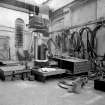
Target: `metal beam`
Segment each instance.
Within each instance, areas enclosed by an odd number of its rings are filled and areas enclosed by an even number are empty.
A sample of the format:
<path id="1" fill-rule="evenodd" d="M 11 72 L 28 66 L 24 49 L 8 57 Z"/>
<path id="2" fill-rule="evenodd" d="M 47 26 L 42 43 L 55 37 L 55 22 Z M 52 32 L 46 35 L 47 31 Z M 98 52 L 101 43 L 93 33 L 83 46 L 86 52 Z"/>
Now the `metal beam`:
<path id="1" fill-rule="evenodd" d="M 3 6 L 5 6 L 5 8 L 8 8 L 8 5 L 10 9 L 15 9 L 16 10 L 17 8 L 21 8 L 21 11 L 22 9 L 25 9 L 29 11 L 31 11 L 34 12 L 34 8 L 35 6 L 27 3 L 21 2 L 16 0 L 0 0 L 0 4 L 2 4 L 1 6 L 3 5 Z M 15 8 L 15 7 L 17 7 Z M 14 7 L 14 8 L 13 8 Z M 19 10 L 19 9 L 18 9 Z"/>

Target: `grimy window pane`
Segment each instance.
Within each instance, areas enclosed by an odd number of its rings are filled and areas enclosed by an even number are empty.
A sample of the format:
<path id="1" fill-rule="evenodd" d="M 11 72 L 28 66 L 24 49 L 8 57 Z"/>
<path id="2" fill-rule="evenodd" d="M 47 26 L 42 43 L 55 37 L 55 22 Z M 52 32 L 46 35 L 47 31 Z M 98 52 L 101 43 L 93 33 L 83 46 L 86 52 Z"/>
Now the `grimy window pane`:
<path id="1" fill-rule="evenodd" d="M 24 47 L 23 46 L 23 35 L 24 27 L 25 25 L 23 20 L 19 18 L 17 18 L 15 24 L 15 44 L 16 48 Z"/>

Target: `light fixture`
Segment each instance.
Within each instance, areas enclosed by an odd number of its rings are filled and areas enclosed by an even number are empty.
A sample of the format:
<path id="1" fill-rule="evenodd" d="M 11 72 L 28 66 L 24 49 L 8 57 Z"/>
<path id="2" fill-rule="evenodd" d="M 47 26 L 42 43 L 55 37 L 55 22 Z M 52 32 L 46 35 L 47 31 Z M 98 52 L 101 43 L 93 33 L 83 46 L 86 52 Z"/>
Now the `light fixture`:
<path id="1" fill-rule="evenodd" d="M 36 4 L 40 5 L 45 2 L 50 0 L 16 0 L 19 1 L 31 4 L 36 5 Z"/>
<path id="2" fill-rule="evenodd" d="M 39 5 L 49 0 L 33 0 L 37 3 L 35 4 L 39 4 Z"/>

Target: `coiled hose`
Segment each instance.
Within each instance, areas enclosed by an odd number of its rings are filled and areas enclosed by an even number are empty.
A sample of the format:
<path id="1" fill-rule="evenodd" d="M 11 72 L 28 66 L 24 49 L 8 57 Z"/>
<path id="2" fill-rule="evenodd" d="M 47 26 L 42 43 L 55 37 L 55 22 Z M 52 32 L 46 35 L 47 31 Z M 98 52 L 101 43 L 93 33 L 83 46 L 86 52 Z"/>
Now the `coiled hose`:
<path id="1" fill-rule="evenodd" d="M 83 51 L 83 58 L 85 58 L 84 54 L 85 56 L 85 52 L 86 50 L 89 55 L 89 57 L 92 51 L 91 40 L 91 38 L 93 34 L 92 30 L 88 27 L 83 27 L 85 28 L 81 28 L 79 32 L 80 38 L 80 42 L 78 46 L 79 46 L 78 49 L 79 53 L 80 52 L 82 47 Z M 87 33 L 87 48 L 85 50 L 85 44 L 84 46 L 83 37 L 82 39 L 84 31 L 88 32 Z M 89 33 L 90 35 L 90 41 L 89 38 Z"/>

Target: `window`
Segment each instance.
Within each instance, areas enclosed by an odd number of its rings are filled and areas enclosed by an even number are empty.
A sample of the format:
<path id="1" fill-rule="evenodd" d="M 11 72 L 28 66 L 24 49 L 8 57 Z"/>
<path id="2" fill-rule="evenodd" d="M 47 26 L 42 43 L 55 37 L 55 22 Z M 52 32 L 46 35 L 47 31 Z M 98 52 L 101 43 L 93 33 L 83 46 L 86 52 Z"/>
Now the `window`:
<path id="1" fill-rule="evenodd" d="M 17 18 L 15 22 L 15 46 L 16 48 L 20 48 L 23 47 L 23 39 L 24 31 L 25 23 L 24 25 L 24 20 L 23 20 L 19 18 Z"/>

